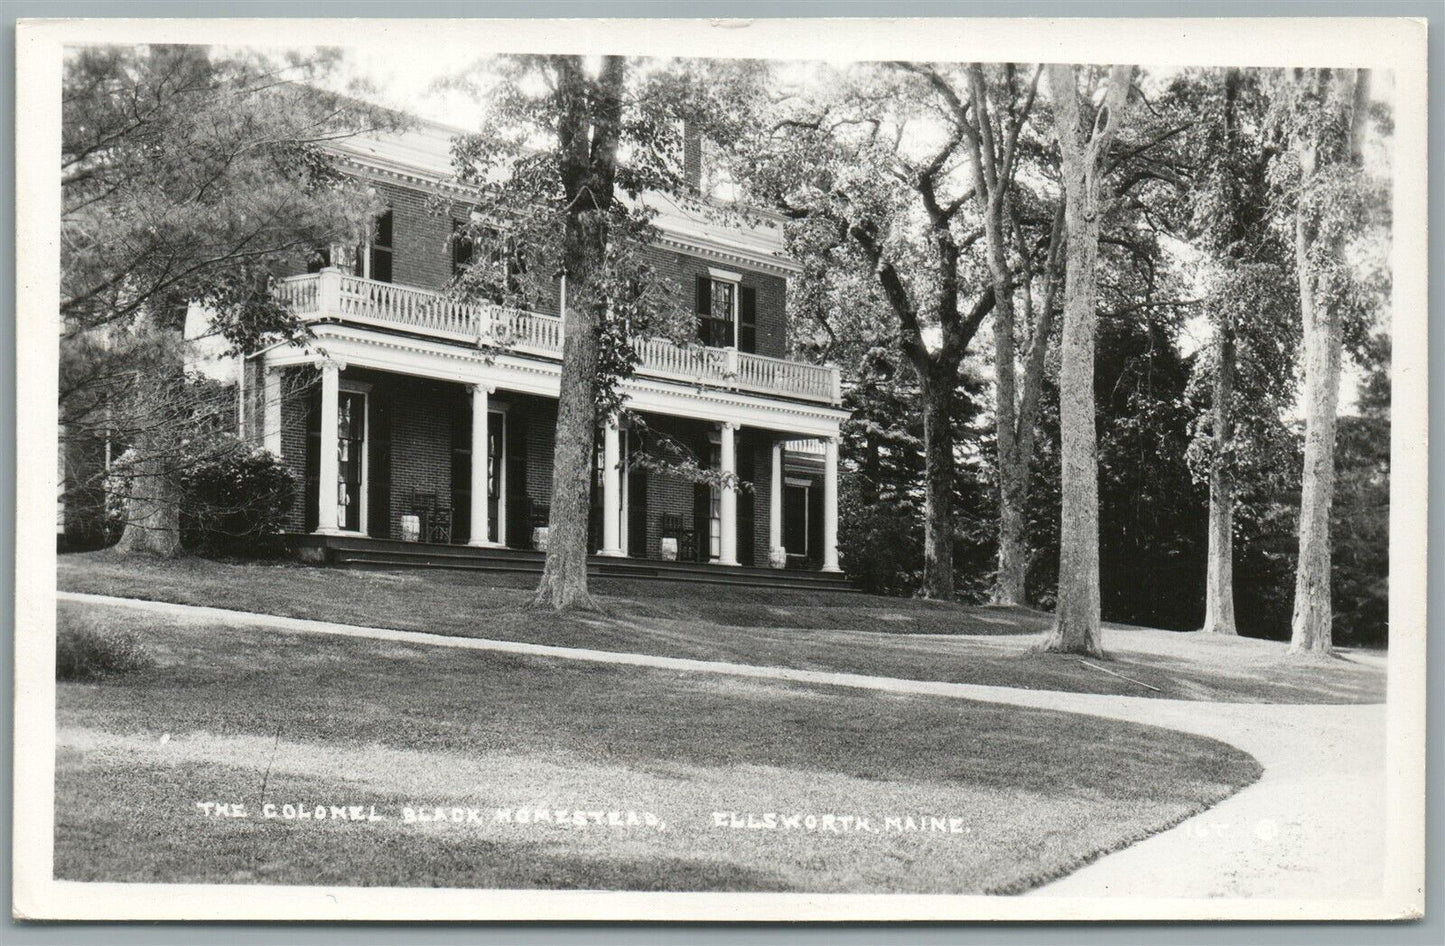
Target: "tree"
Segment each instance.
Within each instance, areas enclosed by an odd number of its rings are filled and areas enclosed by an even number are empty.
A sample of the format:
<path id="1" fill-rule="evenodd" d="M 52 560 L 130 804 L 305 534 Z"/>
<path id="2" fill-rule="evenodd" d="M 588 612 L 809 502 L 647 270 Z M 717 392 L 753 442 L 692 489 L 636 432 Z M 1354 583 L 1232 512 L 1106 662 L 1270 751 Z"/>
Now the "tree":
<path id="1" fill-rule="evenodd" d="M 1068 65 L 1049 65 L 1048 76 L 1060 149 L 1065 200 L 1066 280 L 1060 381 L 1062 486 L 1059 589 L 1054 625 L 1043 643 L 1044 650 L 1100 656 L 1098 473 L 1093 381 L 1096 315 L 1096 266 L 1105 158 L 1121 124 L 1133 73 L 1132 66 L 1111 67 L 1104 99 L 1094 116 L 1087 136 L 1081 121 L 1076 70 Z"/>
<path id="2" fill-rule="evenodd" d="M 969 256 L 983 233 L 968 216 L 975 193 L 961 170 L 968 136 L 977 135 L 962 101 L 968 96 L 966 79 L 942 66 L 899 63 L 866 67 L 830 77 L 827 90 L 805 98 L 788 97 L 761 118 L 759 129 L 738 161 L 739 177 L 749 194 L 793 220 L 788 240 L 796 253 L 855 268 L 875 283 L 895 322 L 891 337 L 917 379 L 923 424 L 924 546 L 921 594 L 946 600 L 954 595 L 954 471 L 957 461 L 954 425 L 960 366 L 984 319 L 994 310 L 997 297 L 982 260 Z M 912 134 L 915 126 L 933 133 Z"/>
<path id="3" fill-rule="evenodd" d="M 690 191 L 682 160 L 684 125 L 721 142 L 729 139 L 730 96 L 746 87 L 752 66 L 719 67 L 715 83 L 703 80 L 704 65 L 604 56 L 593 70 L 583 56 L 511 56 L 501 59 L 487 127 L 453 143 L 459 180 L 477 189 L 476 221 L 460 234 L 473 241 L 475 263 L 462 274 L 455 291 L 526 303 L 542 281 L 564 276 L 563 351 L 546 560 L 533 606 L 558 610 L 596 608 L 587 586 L 589 494 L 599 422 L 616 422 L 625 409 L 620 385 L 636 364 L 635 340 L 650 333 L 683 341 L 694 336 L 690 316 L 679 303 L 679 291 L 658 273 L 643 250 L 657 239 L 651 197 L 685 195 Z M 527 255 L 527 276 L 515 284 L 495 283 L 497 268 L 481 262 L 522 247 Z M 709 471 L 688 470 L 705 479 Z"/>
<path id="4" fill-rule="evenodd" d="M 304 338 L 305 329 L 271 293 L 274 277 L 303 268 L 318 246 L 353 237 L 370 204 L 364 188 L 337 173 L 323 149 L 335 139 L 399 123 L 395 117 L 314 85 L 336 62 L 334 53 L 280 62 L 251 54 L 221 53 L 199 45 L 77 48 L 65 61 L 62 97 L 61 418 L 66 438 L 103 436 L 125 442 L 135 451 L 130 508 L 119 548 L 168 555 L 179 552 L 176 470 L 164 441 L 186 439 L 182 426 L 197 415 L 172 396 L 180 390 L 186 313 L 195 304 L 211 311 L 213 331 L 236 352 L 251 352 L 264 343 Z"/>
<path id="5" fill-rule="evenodd" d="M 1197 477 L 1209 485 L 1209 502 L 1204 631 L 1236 635 L 1234 572 L 1235 516 L 1239 491 L 1259 485 L 1288 462 L 1281 418 L 1295 393 L 1296 306 L 1288 248 L 1270 225 L 1267 170 L 1278 149 L 1267 122 L 1268 100 L 1258 74 L 1230 69 L 1183 76 L 1170 89 L 1202 119 L 1187 144 L 1193 152 L 1208 156 L 1191 183 L 1186 221 L 1180 231 L 1199 252 L 1205 292 L 1200 305 L 1213 333 L 1208 348 L 1196 361 L 1190 400 L 1207 405 L 1195 424 L 1189 459 Z"/>
<path id="6" fill-rule="evenodd" d="M 953 101 L 968 144 L 974 191 L 983 221 L 987 261 L 993 289 L 995 346 L 998 507 L 997 570 L 991 599 L 996 605 L 1026 605 L 1028 485 L 1045 363 L 1054 319 L 1054 300 L 1062 258 L 1064 213 L 1062 203 L 1052 215 L 1042 214 L 1051 221 L 1041 236 L 1031 241 L 1023 225 L 1013 194 L 1020 136 L 1030 118 L 1043 67 L 1036 67 L 1026 92 L 1021 92 L 1015 66 L 1003 66 L 1003 81 L 991 87 L 980 63 L 970 65 L 968 109 Z M 1020 332 L 1015 313 L 1015 296 L 1020 303 L 1029 338 L 1021 389 L 1016 366 Z M 1036 270 L 1042 298 L 1035 303 Z M 990 106 L 992 96 L 1003 100 L 1001 108 Z M 996 134 L 993 114 L 1001 111 Z"/>
<path id="7" fill-rule="evenodd" d="M 1303 328 L 1305 380 L 1305 441 L 1294 611 L 1292 621 L 1291 652 L 1329 653 L 1332 648 L 1332 620 L 1330 519 L 1334 487 L 1336 427 L 1340 371 L 1347 317 L 1357 315 L 1362 301 L 1345 252 L 1351 234 L 1370 210 L 1371 192 L 1363 171 L 1364 136 L 1369 115 L 1369 73 L 1365 70 L 1295 70 L 1284 88 L 1293 162 L 1285 170 L 1290 190 L 1301 321 Z"/>

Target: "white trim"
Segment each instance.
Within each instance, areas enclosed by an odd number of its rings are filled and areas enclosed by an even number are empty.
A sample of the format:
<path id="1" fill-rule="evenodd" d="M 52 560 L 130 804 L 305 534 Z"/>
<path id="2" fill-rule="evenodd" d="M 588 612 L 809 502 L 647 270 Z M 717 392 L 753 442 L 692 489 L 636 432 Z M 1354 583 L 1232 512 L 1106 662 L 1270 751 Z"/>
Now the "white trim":
<path id="1" fill-rule="evenodd" d="M 712 279 L 728 282 L 736 283 L 740 283 L 743 277 L 741 273 L 709 267 L 708 271 L 709 275 Z"/>
<path id="2" fill-rule="evenodd" d="M 784 482 L 786 486 L 795 486 L 811 488 L 813 484 L 813 480 L 809 478 L 800 477 L 784 476 Z"/>
<path id="3" fill-rule="evenodd" d="M 556 399 L 560 389 L 560 364 L 508 353 L 487 353 L 441 342 L 382 334 L 333 323 L 317 323 L 312 325 L 317 345 L 346 363 L 391 372 L 465 384 L 486 383 L 500 389 Z M 786 434 L 790 439 L 835 436 L 849 412 L 822 404 L 782 400 L 741 392 L 635 377 L 623 382 L 622 390 L 634 410 L 715 423 L 730 421 L 747 428 Z M 316 351 L 284 345 L 265 354 L 266 365 L 273 367 L 315 363 Z"/>
<path id="4" fill-rule="evenodd" d="M 262 388 L 262 423 L 263 447 L 278 457 L 282 457 L 282 388 L 280 372 L 267 366 L 262 361 L 261 366 L 263 379 Z"/>

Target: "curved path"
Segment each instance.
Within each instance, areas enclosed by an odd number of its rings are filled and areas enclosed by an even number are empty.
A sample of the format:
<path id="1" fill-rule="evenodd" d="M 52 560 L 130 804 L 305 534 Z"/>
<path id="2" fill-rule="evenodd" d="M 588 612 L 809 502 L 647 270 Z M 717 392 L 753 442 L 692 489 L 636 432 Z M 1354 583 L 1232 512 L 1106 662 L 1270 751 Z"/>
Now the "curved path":
<path id="1" fill-rule="evenodd" d="M 1016 689 L 656 656 L 374 628 L 205 607 L 59 591 L 58 600 L 135 609 L 181 619 L 514 654 L 949 697 L 1086 714 L 1164 727 L 1218 739 L 1252 754 L 1264 769 L 1261 779 L 1211 809 L 1032 892 L 1034 896 L 1216 897 L 1344 899 L 1380 897 L 1384 852 L 1384 705 L 1296 705 L 1219 703 Z"/>

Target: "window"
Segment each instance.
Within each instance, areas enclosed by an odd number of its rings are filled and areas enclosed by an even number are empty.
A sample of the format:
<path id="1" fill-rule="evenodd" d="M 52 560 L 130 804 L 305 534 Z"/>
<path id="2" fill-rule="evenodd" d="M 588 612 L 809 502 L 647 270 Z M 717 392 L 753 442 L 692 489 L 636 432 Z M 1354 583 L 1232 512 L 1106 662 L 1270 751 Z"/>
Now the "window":
<path id="1" fill-rule="evenodd" d="M 338 524 L 342 530 L 356 532 L 364 530 L 364 496 L 366 485 L 365 469 L 366 425 L 366 395 L 358 392 L 341 391 L 338 398 Z"/>
<path id="2" fill-rule="evenodd" d="M 715 485 L 709 485 L 709 545 L 708 552 L 709 560 L 716 561 L 721 559 L 721 540 L 722 526 L 721 503 L 721 490 Z M 720 444 L 709 444 L 709 461 L 708 468 L 713 471 L 720 471 Z"/>
<path id="3" fill-rule="evenodd" d="M 742 285 L 739 275 L 711 269 L 708 276 L 698 276 L 696 280 L 696 305 L 699 339 L 703 344 L 714 347 L 733 347 L 745 352 L 755 352 L 757 332 L 756 305 L 756 288 Z"/>
<path id="4" fill-rule="evenodd" d="M 353 271 L 355 275 L 389 283 L 393 281 L 393 212 L 388 210 L 375 218 L 370 240 L 359 247 L 355 259 Z"/>
<path id="5" fill-rule="evenodd" d="M 735 332 L 736 282 L 699 276 L 696 282 L 696 310 L 698 317 L 699 340 L 706 345 L 714 347 L 734 347 L 736 342 Z"/>
<path id="6" fill-rule="evenodd" d="M 370 278 L 382 282 L 392 282 L 393 274 L 393 214 L 391 210 L 387 210 L 377 218 L 369 251 Z"/>
<path id="7" fill-rule="evenodd" d="M 451 251 L 452 255 L 451 268 L 452 275 L 456 276 L 472 263 L 475 247 L 472 239 L 465 231 L 466 224 L 462 221 L 453 219 L 452 224 L 452 230 Z"/>

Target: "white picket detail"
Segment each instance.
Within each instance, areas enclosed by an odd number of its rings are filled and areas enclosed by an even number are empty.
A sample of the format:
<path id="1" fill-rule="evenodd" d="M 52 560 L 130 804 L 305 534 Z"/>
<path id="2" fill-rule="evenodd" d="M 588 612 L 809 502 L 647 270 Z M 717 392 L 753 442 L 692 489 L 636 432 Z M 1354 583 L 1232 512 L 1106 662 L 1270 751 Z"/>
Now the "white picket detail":
<path id="1" fill-rule="evenodd" d="M 275 293 L 276 298 L 286 304 L 295 315 L 314 315 L 319 312 L 319 278 L 313 274 L 285 278 L 279 281 Z"/>
<path id="2" fill-rule="evenodd" d="M 745 389 L 771 392 L 783 392 L 812 399 L 831 401 L 835 398 L 834 376 L 837 370 L 831 367 L 791 361 L 748 353 L 740 353 L 738 360 L 738 386 Z"/>
<path id="3" fill-rule="evenodd" d="M 281 280 L 275 294 L 298 315 L 390 323 L 422 333 L 457 338 L 560 359 L 563 345 L 562 319 L 512 307 L 452 299 L 443 294 L 348 275 L 334 269 Z M 638 374 L 722 388 L 794 397 L 837 404 L 840 397 L 838 369 L 723 349 L 679 345 L 664 339 L 638 339 Z"/>

